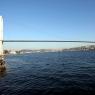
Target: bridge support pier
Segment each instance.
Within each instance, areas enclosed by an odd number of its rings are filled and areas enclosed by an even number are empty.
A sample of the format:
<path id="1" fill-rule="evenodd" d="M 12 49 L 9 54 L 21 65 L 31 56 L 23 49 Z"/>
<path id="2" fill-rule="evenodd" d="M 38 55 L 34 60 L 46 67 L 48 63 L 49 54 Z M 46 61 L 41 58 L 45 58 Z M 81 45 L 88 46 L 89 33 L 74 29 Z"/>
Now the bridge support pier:
<path id="1" fill-rule="evenodd" d="M 0 71 L 4 70 L 5 68 L 5 64 L 3 51 L 3 18 L 4 17 L 0 16 Z"/>

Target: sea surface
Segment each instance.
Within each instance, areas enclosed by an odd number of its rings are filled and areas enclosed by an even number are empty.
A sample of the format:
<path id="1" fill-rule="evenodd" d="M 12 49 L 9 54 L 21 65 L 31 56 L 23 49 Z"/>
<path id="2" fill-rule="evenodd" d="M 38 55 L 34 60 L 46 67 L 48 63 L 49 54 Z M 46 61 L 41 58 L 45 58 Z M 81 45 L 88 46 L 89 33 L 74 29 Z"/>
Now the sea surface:
<path id="1" fill-rule="evenodd" d="M 66 51 L 62 52 L 48 52 L 38 53 L 26 54 L 12 55 L 8 55 L 5 57 L 6 65 L 6 70 L 0 72 L 0 95 L 68 95 L 66 94 L 73 95 L 90 95 L 94 94 L 95 95 L 95 51 Z"/>

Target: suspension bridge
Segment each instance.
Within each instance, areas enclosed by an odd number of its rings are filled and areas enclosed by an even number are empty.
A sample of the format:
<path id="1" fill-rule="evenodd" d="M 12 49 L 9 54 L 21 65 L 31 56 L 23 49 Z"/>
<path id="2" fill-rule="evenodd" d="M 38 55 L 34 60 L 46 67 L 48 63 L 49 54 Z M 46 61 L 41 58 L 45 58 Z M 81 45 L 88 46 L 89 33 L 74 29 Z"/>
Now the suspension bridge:
<path id="1" fill-rule="evenodd" d="M 3 47 L 3 43 L 6 42 L 53 42 L 58 43 L 56 42 L 69 43 L 73 43 L 71 42 L 76 43 L 95 43 L 95 41 L 70 41 L 56 40 L 4 40 L 3 37 L 3 18 L 4 17 L 0 16 L 0 68 L 5 66 L 4 62 L 5 64 L 4 60 Z"/>

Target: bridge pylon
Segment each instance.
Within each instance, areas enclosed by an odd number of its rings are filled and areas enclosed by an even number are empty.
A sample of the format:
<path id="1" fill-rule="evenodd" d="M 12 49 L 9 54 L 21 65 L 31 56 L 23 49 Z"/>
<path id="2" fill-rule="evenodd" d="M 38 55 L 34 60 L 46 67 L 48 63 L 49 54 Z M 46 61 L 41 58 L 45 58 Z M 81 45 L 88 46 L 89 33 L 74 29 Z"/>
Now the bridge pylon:
<path id="1" fill-rule="evenodd" d="M 3 51 L 3 18 L 4 17 L 0 16 L 0 71 L 2 71 L 2 69 L 5 69 L 5 64 Z"/>

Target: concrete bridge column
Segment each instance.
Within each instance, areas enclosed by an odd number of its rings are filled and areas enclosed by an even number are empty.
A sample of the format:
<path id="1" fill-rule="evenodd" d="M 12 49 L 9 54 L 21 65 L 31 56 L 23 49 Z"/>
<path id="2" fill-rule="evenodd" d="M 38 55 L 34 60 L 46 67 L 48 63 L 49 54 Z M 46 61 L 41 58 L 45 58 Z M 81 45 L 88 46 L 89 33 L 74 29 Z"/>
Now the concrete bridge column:
<path id="1" fill-rule="evenodd" d="M 0 16 L 0 72 L 2 68 L 5 68 L 4 56 L 3 51 L 3 18 L 4 17 Z"/>

